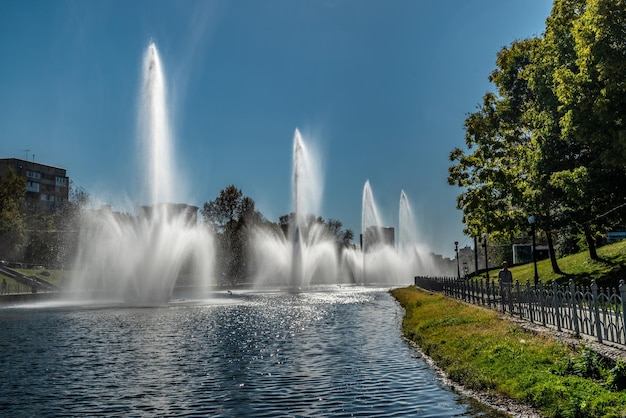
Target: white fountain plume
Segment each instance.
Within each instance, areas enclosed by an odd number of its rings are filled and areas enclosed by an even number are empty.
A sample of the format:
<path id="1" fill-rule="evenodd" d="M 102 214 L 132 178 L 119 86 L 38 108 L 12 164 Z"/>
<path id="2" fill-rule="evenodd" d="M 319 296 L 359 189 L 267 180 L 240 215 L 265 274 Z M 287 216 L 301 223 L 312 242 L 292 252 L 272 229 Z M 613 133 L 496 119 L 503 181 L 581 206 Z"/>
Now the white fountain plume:
<path id="1" fill-rule="evenodd" d="M 141 157 L 146 157 L 145 184 L 149 194 L 149 205 L 141 207 L 139 213 L 135 215 L 116 213 L 107 208 L 96 211 L 86 211 L 83 215 L 79 239 L 79 250 L 73 270 L 71 288 L 80 297 L 139 303 L 161 303 L 169 300 L 177 283 L 205 287 L 212 282 L 212 272 L 214 256 L 213 240 L 207 229 L 197 225 L 197 207 L 172 203 L 172 183 L 176 175 L 173 169 L 171 146 L 172 139 L 168 118 L 165 77 L 156 45 L 152 42 L 146 50 L 143 69 L 144 73 L 139 112 L 140 140 L 147 150 Z M 177 176 L 176 181 L 185 182 Z"/>
<path id="2" fill-rule="evenodd" d="M 292 168 L 293 210 L 301 227 L 305 222 L 307 216 L 319 214 L 322 197 L 322 189 L 323 179 L 318 157 L 315 151 L 310 148 L 304 141 L 298 129 L 296 129 L 294 134 L 293 143 Z"/>
<path id="3" fill-rule="evenodd" d="M 441 273 L 436 268 L 434 259 L 431 255 L 430 250 L 418 240 L 418 233 L 413 211 L 408 198 L 404 190 L 401 190 L 399 205 L 399 246 L 398 250 L 407 261 L 414 275 L 437 275 Z"/>
<path id="4" fill-rule="evenodd" d="M 259 272 L 255 281 L 258 286 L 280 285 L 292 289 L 305 287 L 315 284 L 341 283 L 344 279 L 340 271 L 340 255 L 334 242 L 325 232 L 324 227 L 314 220 L 319 213 L 322 194 L 322 177 L 318 158 L 315 152 L 310 148 L 296 128 L 293 140 L 292 169 L 292 217 L 287 234 L 260 228 L 255 232 L 254 247 L 254 264 Z"/>
<path id="5" fill-rule="evenodd" d="M 376 227 L 381 226 L 381 222 L 380 218 L 378 214 L 378 210 L 374 199 L 369 180 L 367 180 L 364 185 L 362 199 L 362 219 L 361 230 L 364 235 L 366 231 L 369 227 Z"/>
<path id="6" fill-rule="evenodd" d="M 143 67 L 143 74 L 144 78 L 139 111 L 139 128 L 141 141 L 149 158 L 144 160 L 146 164 L 144 177 L 146 190 L 150 190 L 149 203 L 153 205 L 163 202 L 170 202 L 172 198 L 172 188 L 171 181 L 175 176 L 171 143 L 171 132 L 167 107 L 165 78 L 162 64 L 155 43 L 150 43 L 144 56 Z"/>
<path id="7" fill-rule="evenodd" d="M 417 232 L 412 210 L 406 194 L 404 190 L 401 190 L 399 205 L 399 247 L 416 245 L 417 241 Z"/>

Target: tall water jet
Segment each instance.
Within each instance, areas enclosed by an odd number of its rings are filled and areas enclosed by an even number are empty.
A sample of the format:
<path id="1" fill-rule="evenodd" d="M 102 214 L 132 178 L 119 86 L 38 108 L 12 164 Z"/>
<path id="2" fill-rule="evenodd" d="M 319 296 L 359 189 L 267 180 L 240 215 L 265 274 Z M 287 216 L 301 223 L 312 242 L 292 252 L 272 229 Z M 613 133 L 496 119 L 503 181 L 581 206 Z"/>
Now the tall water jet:
<path id="1" fill-rule="evenodd" d="M 384 228 L 377 208 L 369 180 L 367 180 L 364 185 L 362 199 L 361 239 L 362 255 L 362 268 L 361 281 L 364 283 L 370 283 L 376 281 L 384 281 L 387 279 L 382 275 L 387 275 L 380 271 L 381 263 L 388 259 L 388 255 L 392 254 L 393 242 L 393 237 L 385 236 L 385 232 L 389 232 L 389 229 Z"/>
<path id="2" fill-rule="evenodd" d="M 316 216 L 319 212 L 322 194 L 322 177 L 318 157 L 303 139 L 297 128 L 293 137 L 292 156 L 292 210 L 287 231 L 272 231 L 261 227 L 255 231 L 254 248 L 254 263 L 258 271 L 258 275 L 255 281 L 258 286 L 278 285 L 293 288 L 307 287 L 312 284 L 322 284 L 343 282 L 344 278 L 340 270 L 340 259 L 335 242 L 327 233 L 325 226 L 316 221 Z"/>
<path id="3" fill-rule="evenodd" d="M 367 229 L 374 226 L 380 226 L 381 222 L 380 218 L 378 214 L 378 210 L 374 199 L 369 180 L 366 180 L 363 190 L 362 197 L 362 217 L 361 228 L 363 235 Z"/>
<path id="4" fill-rule="evenodd" d="M 151 42 L 146 51 L 143 64 L 143 81 L 140 96 L 139 123 L 140 143 L 147 152 L 140 155 L 145 163 L 144 178 L 145 189 L 148 193 L 148 205 L 137 208 L 139 213 L 132 215 L 112 212 L 108 207 L 95 211 L 84 211 L 79 238 L 79 251 L 74 265 L 70 288 L 82 297 L 139 303 L 163 302 L 170 299 L 178 280 L 186 285 L 203 286 L 211 283 L 214 251 L 212 238 L 207 229 L 197 225 L 197 207 L 172 203 L 172 183 L 176 175 L 173 169 L 171 132 L 168 117 L 165 79 L 162 64 L 155 44 Z M 178 182 L 185 183 L 181 178 L 175 178 Z"/>
<path id="5" fill-rule="evenodd" d="M 301 229 L 304 225 L 304 215 L 301 211 L 306 205 L 304 189 L 307 184 L 304 180 L 305 176 L 306 154 L 300 133 L 297 128 L 294 135 L 293 144 L 292 191 L 294 215 L 291 221 L 290 229 L 292 258 L 291 256 L 291 286 L 299 286 L 302 282 L 303 267 L 302 262 L 302 242 Z"/>
<path id="6" fill-rule="evenodd" d="M 393 232 L 393 228 L 385 228 L 378 213 L 378 210 L 369 181 L 368 179 L 364 185 L 362 201 L 362 243 L 363 251 L 366 252 L 373 250 L 381 246 L 389 245 L 393 246 L 395 238 Z"/>
<path id="7" fill-rule="evenodd" d="M 406 194 L 403 189 L 400 196 L 399 209 L 399 250 L 405 259 L 411 263 L 411 267 L 416 274 L 429 275 L 439 274 L 429 249 L 419 242 L 416 224 L 413 211 Z"/>
<path id="8" fill-rule="evenodd" d="M 144 190 L 149 190 L 148 202 L 153 205 L 162 202 L 170 202 L 172 198 L 172 187 L 171 182 L 175 175 L 171 142 L 171 132 L 167 107 L 165 78 L 162 63 L 155 44 L 151 42 L 144 56 L 143 65 L 143 83 L 140 101 L 139 120 L 140 143 L 142 148 L 149 158 L 144 159 Z"/>
<path id="9" fill-rule="evenodd" d="M 411 207 L 405 192 L 401 190 L 399 205 L 399 247 L 407 246 L 411 246 L 417 243 L 417 236 L 415 224 Z"/>

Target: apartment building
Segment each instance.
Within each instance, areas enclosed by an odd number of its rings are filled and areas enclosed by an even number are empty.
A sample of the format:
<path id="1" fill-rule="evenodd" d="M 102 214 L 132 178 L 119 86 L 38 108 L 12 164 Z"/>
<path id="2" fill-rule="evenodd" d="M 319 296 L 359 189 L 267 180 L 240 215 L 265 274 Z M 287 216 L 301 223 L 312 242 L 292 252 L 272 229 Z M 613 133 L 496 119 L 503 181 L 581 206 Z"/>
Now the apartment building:
<path id="1" fill-rule="evenodd" d="M 0 181 L 11 167 L 14 173 L 26 180 L 26 193 L 24 199 L 24 203 L 28 209 L 40 209 L 46 211 L 50 211 L 60 207 L 69 200 L 69 179 L 65 169 L 14 158 L 7 159 L 0 159 Z"/>

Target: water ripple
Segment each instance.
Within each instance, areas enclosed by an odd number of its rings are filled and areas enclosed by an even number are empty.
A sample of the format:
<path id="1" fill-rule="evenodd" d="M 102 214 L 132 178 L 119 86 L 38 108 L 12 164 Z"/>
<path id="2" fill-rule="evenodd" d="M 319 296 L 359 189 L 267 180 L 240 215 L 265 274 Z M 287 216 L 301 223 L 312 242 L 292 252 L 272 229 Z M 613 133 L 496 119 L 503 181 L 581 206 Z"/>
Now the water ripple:
<path id="1" fill-rule="evenodd" d="M 242 293 L 234 296 L 233 303 L 179 303 L 153 308 L 112 307 L 95 309 L 74 307 L 37 309 L 0 309 L 0 352 L 8 354 L 0 358 L 3 379 L 0 383 L 0 414 L 15 416 L 65 415 L 310 417 L 315 416 L 470 416 L 469 407 L 438 380 L 435 374 L 402 339 L 399 333 L 401 313 L 395 301 L 384 291 L 344 291 L 291 294 L 275 293 Z"/>

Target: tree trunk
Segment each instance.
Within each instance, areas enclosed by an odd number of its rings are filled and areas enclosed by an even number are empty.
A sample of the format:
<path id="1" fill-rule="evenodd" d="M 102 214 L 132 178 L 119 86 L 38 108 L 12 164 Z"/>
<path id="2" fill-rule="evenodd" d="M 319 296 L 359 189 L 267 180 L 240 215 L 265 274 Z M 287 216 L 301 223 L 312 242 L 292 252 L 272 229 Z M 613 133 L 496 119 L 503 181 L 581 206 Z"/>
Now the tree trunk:
<path id="1" fill-rule="evenodd" d="M 551 232 L 547 231 L 546 232 L 547 241 L 548 245 L 549 253 L 552 269 L 553 272 L 557 274 L 563 274 L 558 265 L 556 255 L 554 249 L 554 244 Z"/>
<path id="2" fill-rule="evenodd" d="M 585 236 L 586 241 L 588 246 L 590 258 L 597 261 L 600 260 L 600 259 L 597 253 L 595 240 L 593 238 L 591 231 L 588 226 L 584 225 L 583 228 Z"/>

